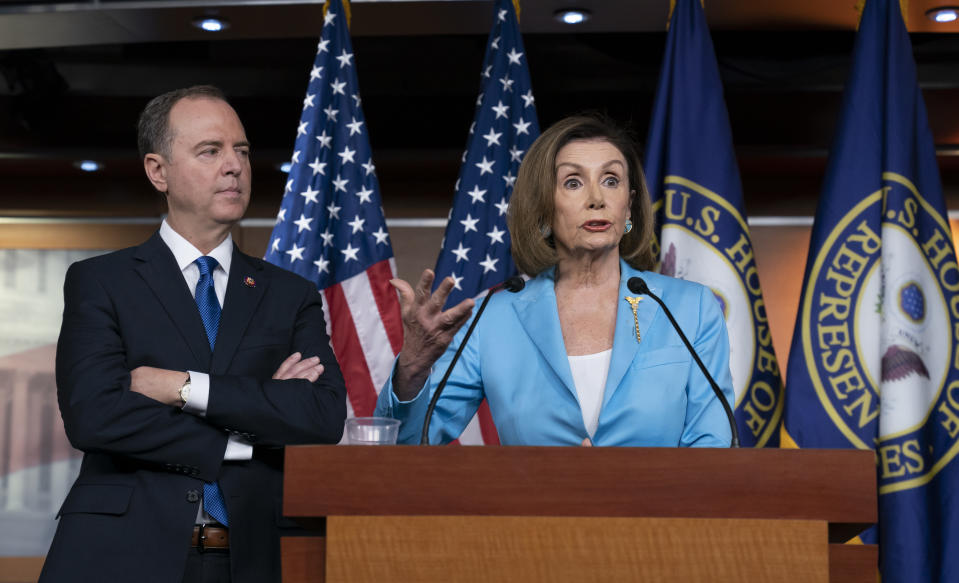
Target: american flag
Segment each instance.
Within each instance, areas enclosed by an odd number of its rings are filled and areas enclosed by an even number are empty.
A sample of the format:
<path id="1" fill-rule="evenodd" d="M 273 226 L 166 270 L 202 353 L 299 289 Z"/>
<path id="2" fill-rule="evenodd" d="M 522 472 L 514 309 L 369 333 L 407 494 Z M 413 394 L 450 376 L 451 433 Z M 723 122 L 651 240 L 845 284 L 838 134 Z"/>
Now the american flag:
<path id="1" fill-rule="evenodd" d="M 436 286 L 444 277 L 453 276 L 455 286 L 448 300 L 447 307 L 483 293 L 517 272 L 510 253 L 510 239 L 506 226 L 506 212 L 522 157 L 539 134 L 539 129 L 528 67 L 513 0 L 496 0 L 494 8 L 494 25 L 489 37 L 481 75 L 481 85 L 475 113 L 455 190 L 455 196 L 441 251 L 436 264 Z M 498 443 L 485 401 L 479 412 L 479 424 L 483 443 Z M 466 443 L 481 441 L 475 435 L 475 418 L 460 441 Z"/>
<path id="2" fill-rule="evenodd" d="M 395 261 L 385 221 L 359 91 L 347 19 L 341 0 L 331 0 L 325 13 L 324 24 L 310 76 L 297 131 L 290 173 L 265 259 L 315 282 L 324 297 L 324 307 L 333 348 L 346 380 L 351 415 L 362 416 L 372 415 L 378 391 L 388 378 L 393 360 L 402 346 L 402 328 L 398 299 L 388 281 L 395 276 Z"/>

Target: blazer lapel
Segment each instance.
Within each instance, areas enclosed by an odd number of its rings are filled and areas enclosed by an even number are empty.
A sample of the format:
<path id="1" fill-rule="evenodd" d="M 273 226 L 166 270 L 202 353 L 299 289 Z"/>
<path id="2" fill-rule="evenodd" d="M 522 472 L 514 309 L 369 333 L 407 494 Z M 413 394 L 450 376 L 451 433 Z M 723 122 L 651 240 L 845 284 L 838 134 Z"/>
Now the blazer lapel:
<path id="1" fill-rule="evenodd" d="M 649 296 L 639 296 L 628 289 L 627 283 L 630 278 L 641 273 L 629 267 L 626 263 L 621 262 L 621 279 L 612 352 L 604 394 L 603 405 L 605 406 L 622 382 L 632 362 L 643 345 L 642 341 L 659 309 L 658 305 Z M 637 305 L 636 319 L 634 317 L 631 304 L 625 297 L 641 298 Z M 650 290 L 658 295 L 662 290 L 650 285 Z M 637 342 L 637 321 L 640 340 Z"/>
<path id="2" fill-rule="evenodd" d="M 233 255 L 219 328 L 213 356 L 211 371 L 214 374 L 225 374 L 228 370 L 239 344 L 250 321 L 270 282 L 267 273 L 262 266 L 253 261 L 234 246 Z"/>
<path id="3" fill-rule="evenodd" d="M 191 291 L 187 285 L 172 253 L 156 232 L 151 238 L 137 248 L 133 259 L 138 262 L 134 270 L 142 277 L 181 335 L 195 357 L 199 367 L 206 368 L 210 364 L 211 352 L 201 317 Z"/>
<path id="4" fill-rule="evenodd" d="M 551 274 L 544 277 L 538 277 L 528 282 L 528 290 L 519 301 L 514 302 L 513 306 L 524 330 L 543 358 L 575 398 L 577 394 L 573 382 L 559 320 L 553 280 Z"/>

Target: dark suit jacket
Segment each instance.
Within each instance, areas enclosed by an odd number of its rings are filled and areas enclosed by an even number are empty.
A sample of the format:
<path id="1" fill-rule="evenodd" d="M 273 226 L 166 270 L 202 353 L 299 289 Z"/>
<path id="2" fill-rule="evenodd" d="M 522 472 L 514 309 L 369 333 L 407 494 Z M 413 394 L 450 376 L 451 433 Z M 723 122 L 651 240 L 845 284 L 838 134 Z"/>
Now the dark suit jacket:
<path id="1" fill-rule="evenodd" d="M 198 309 L 170 250 L 156 233 L 142 245 L 73 264 L 68 271 L 64 287 L 65 307 L 56 360 L 58 398 L 66 432 L 73 446 L 85 452 L 80 473 L 60 511 L 57 531 L 44 566 L 40 581 L 152 581 L 169 583 L 181 580 L 204 481 L 219 480 L 229 515 L 233 581 L 237 583 L 280 581 L 279 530 L 281 523 L 282 445 L 337 442 L 341 437 L 346 411 L 344 381 L 329 344 L 319 293 L 306 279 L 234 250 L 215 351 L 211 352 Z M 130 391 L 130 370 L 142 365 L 210 373 L 210 396 L 205 419 Z M 298 350 L 306 357 L 318 355 L 327 368 L 316 383 L 300 380 L 270 380 L 283 359 Z M 258 454 L 250 461 L 223 461 L 229 432 L 253 441 Z"/>

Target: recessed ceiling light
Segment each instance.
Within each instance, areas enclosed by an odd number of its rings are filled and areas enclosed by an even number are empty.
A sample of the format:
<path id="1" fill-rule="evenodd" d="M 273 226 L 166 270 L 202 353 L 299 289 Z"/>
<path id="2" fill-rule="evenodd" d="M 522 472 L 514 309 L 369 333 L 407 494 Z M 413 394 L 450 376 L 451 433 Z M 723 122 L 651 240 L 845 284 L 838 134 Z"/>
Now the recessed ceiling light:
<path id="1" fill-rule="evenodd" d="M 293 164 L 290 162 L 282 162 L 278 167 L 279 170 L 284 173 L 289 173 Z"/>
<path id="2" fill-rule="evenodd" d="M 208 32 L 219 32 L 229 28 L 229 21 L 223 18 L 209 16 L 204 17 L 199 17 L 193 20 L 192 24 L 196 27 Z"/>
<path id="3" fill-rule="evenodd" d="M 96 161 L 92 160 L 83 160 L 81 161 L 77 161 L 74 165 L 81 170 L 87 172 L 94 172 L 98 171 L 102 169 L 102 164 Z"/>
<path id="4" fill-rule="evenodd" d="M 581 9 L 565 9 L 554 12 L 554 18 L 563 23 L 573 25 L 582 23 L 588 20 L 591 15 L 589 11 Z"/>
<path id="5" fill-rule="evenodd" d="M 959 16 L 959 8 L 951 6 L 944 6 L 942 7 L 934 8 L 926 11 L 926 15 L 929 19 L 939 23 L 944 23 L 956 21 Z"/>

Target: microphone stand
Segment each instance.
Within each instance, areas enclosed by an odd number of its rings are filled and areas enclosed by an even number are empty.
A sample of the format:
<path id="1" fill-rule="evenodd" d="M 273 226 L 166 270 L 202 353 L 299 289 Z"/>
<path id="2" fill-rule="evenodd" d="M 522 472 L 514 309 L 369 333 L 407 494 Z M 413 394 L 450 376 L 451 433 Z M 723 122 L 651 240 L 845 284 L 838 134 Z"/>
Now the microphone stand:
<path id="1" fill-rule="evenodd" d="M 653 299 L 661 306 L 669 320 L 709 383 L 713 391 L 719 399 L 723 407 L 731 429 L 731 439 L 730 448 L 740 448 L 739 437 L 734 415 L 729 403 L 722 391 L 705 366 L 670 311 L 662 300 L 650 291 L 644 280 L 638 276 L 628 279 L 627 286 L 631 292 L 643 295 L 647 295 Z"/>
<path id="2" fill-rule="evenodd" d="M 429 445 L 428 429 L 437 402 L 445 387 L 453 369 L 466 345 L 488 303 L 494 293 L 504 288 L 511 292 L 517 292 L 525 288 L 525 282 L 520 276 L 513 276 L 502 283 L 490 289 L 481 304 L 451 362 L 436 389 L 429 403 L 424 422 L 420 445 Z"/>

